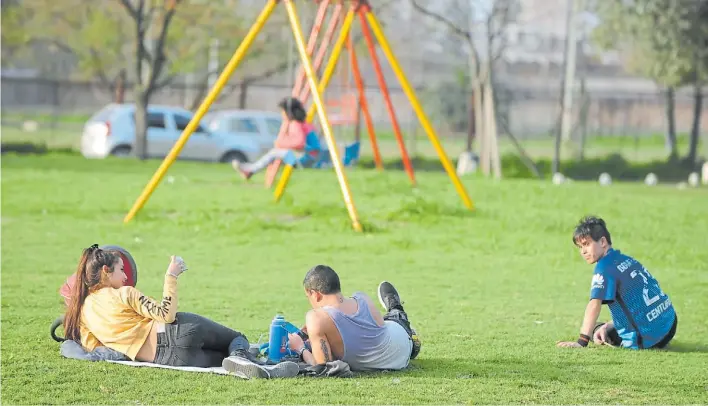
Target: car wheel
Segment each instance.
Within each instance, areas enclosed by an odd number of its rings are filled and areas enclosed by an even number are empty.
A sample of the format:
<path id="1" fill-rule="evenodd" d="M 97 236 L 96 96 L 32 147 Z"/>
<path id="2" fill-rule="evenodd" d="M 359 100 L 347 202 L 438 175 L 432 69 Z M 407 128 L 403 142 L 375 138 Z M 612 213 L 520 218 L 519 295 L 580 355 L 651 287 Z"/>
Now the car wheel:
<path id="1" fill-rule="evenodd" d="M 222 163 L 230 163 L 234 161 L 237 161 L 241 163 L 245 163 L 249 161 L 247 158 L 242 152 L 238 151 L 231 151 L 224 155 L 221 160 Z"/>
<path id="2" fill-rule="evenodd" d="M 111 155 L 118 157 L 127 157 L 131 155 L 131 148 L 127 146 L 122 146 L 115 148 L 111 153 Z"/>

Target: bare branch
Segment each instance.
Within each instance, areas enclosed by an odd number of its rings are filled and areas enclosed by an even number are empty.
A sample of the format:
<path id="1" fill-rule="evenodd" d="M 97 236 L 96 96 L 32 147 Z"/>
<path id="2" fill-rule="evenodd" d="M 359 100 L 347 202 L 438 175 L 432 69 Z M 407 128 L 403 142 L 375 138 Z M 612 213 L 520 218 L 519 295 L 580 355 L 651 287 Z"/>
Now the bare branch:
<path id="1" fill-rule="evenodd" d="M 175 14 L 177 5 L 181 0 L 171 0 L 165 13 L 163 19 L 160 33 L 157 42 L 153 60 L 151 66 L 151 73 L 147 88 L 152 89 L 156 82 L 157 78 L 158 78 L 167 59 L 164 52 L 164 48 L 167 36 L 169 26 Z"/>
<path id="2" fill-rule="evenodd" d="M 409 0 L 413 7 L 419 12 L 445 25 L 456 34 L 468 41 L 472 41 L 472 34 L 471 32 L 460 27 L 454 23 L 454 22 L 439 14 L 431 11 L 425 8 L 418 4 L 416 0 Z"/>
<path id="3" fill-rule="evenodd" d="M 156 91 L 168 86 L 171 85 L 178 76 L 177 74 L 171 74 L 173 75 L 169 75 L 162 80 L 154 84 L 153 89 L 153 91 Z"/>
<path id="4" fill-rule="evenodd" d="M 130 0 L 120 0 L 123 6 L 133 19 L 138 20 L 138 11 L 131 5 Z M 141 10 L 142 8 L 142 1 L 141 3 Z"/>
<path id="5" fill-rule="evenodd" d="M 285 61 L 268 70 L 262 72 L 256 75 L 250 75 L 243 78 L 242 82 L 249 84 L 262 80 L 266 79 L 274 75 L 283 71 L 289 67 L 288 63 L 289 62 Z M 293 66 L 296 66 L 298 62 L 296 59 L 293 63 Z"/>
<path id="6" fill-rule="evenodd" d="M 95 74 L 101 81 L 105 86 L 109 87 L 109 89 L 113 90 L 113 85 L 112 81 L 107 78 L 103 64 L 100 59 L 98 53 L 95 48 L 91 47 L 89 50 L 91 57 L 92 65 L 94 69 Z"/>
<path id="7" fill-rule="evenodd" d="M 68 53 L 72 55 L 76 55 L 76 53 L 73 48 L 72 48 L 66 44 L 55 38 L 37 37 L 38 38 L 33 38 L 29 40 L 28 45 L 39 44 L 48 43 L 46 44 L 51 44 L 55 46 L 64 52 Z"/>

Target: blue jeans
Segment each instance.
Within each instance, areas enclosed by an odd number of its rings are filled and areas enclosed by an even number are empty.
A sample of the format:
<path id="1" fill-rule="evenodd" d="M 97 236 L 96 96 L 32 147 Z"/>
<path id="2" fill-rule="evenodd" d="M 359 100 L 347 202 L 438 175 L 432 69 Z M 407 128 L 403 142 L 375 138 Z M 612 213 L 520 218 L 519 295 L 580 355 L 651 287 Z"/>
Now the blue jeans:
<path id="1" fill-rule="evenodd" d="M 246 171 L 251 173 L 255 173 L 261 171 L 271 163 L 277 159 L 283 159 L 289 151 L 288 149 L 273 148 L 255 162 L 251 164 L 241 164 L 241 168 Z"/>

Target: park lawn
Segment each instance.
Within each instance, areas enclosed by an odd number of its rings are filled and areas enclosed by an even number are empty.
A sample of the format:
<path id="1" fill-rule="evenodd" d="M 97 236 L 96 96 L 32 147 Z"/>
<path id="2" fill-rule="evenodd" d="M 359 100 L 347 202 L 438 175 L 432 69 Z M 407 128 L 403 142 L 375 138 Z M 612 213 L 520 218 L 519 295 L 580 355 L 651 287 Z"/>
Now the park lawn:
<path id="1" fill-rule="evenodd" d="M 124 226 L 122 219 L 160 162 L 124 160 L 90 161 L 68 153 L 41 156 L 2 156 L 2 400 L 6 403 L 172 404 L 261 403 L 414 404 L 425 403 L 613 403 L 692 404 L 708 402 L 708 323 L 708 249 L 708 190 L 616 183 L 604 189 L 595 183 L 575 182 L 558 187 L 549 182 L 510 180 L 498 182 L 472 177 L 463 180 L 477 206 L 474 214 L 465 210 L 444 173 L 418 173 L 419 189 L 411 190 L 404 173 L 348 170 L 356 207 L 368 232 L 359 234 L 352 232 L 333 170 L 296 171 L 283 202 L 275 205 L 260 176 L 247 185 L 226 165 L 177 162 L 134 222 Z M 300 325 L 308 306 L 300 285 L 305 273 L 312 265 L 326 263 L 339 272 L 346 294 L 360 289 L 373 296 L 380 280 L 390 280 L 399 288 L 413 323 L 423 341 L 423 350 L 408 371 L 369 374 L 346 380 L 306 379 L 246 381 L 231 377 L 65 360 L 47 332 L 50 322 L 63 311 L 58 288 L 74 270 L 82 249 L 94 243 L 122 245 L 132 253 L 139 265 L 139 289 L 158 297 L 170 253 L 183 256 L 191 269 L 180 278 L 180 310 L 199 313 L 244 332 L 252 342 L 266 339 L 268 324 L 277 312 Z M 616 247 L 639 258 L 660 282 L 675 304 L 681 322 L 670 351 L 639 352 L 592 346 L 586 349 L 557 349 L 556 340 L 576 338 L 589 291 L 592 268 L 584 263 L 570 242 L 573 225 L 585 213 L 596 213 L 606 218 Z"/>

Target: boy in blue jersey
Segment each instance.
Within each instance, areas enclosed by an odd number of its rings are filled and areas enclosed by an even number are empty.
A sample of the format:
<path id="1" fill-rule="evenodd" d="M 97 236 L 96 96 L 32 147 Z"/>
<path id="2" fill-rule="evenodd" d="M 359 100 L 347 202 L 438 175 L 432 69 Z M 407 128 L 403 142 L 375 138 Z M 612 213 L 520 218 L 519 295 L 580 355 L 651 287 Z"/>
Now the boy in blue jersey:
<path id="1" fill-rule="evenodd" d="M 677 315 L 669 297 L 663 292 L 658 283 L 641 263 L 613 248 L 610 234 L 603 219 L 595 217 L 586 217 L 576 226 L 573 236 L 573 242 L 579 249 L 586 262 L 595 266 L 591 283 L 590 300 L 586 309 L 578 341 L 556 343 L 560 347 L 586 347 L 591 340 L 600 345 L 604 344 L 634 349 L 664 348 L 673 338 L 677 327 Z M 603 303 L 608 305 L 612 316 L 612 322 L 596 324 Z"/>

